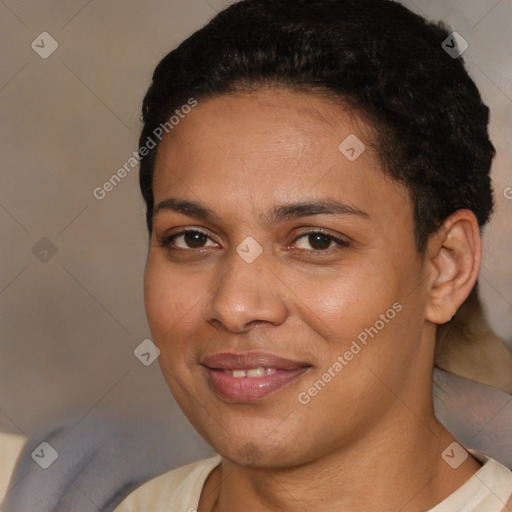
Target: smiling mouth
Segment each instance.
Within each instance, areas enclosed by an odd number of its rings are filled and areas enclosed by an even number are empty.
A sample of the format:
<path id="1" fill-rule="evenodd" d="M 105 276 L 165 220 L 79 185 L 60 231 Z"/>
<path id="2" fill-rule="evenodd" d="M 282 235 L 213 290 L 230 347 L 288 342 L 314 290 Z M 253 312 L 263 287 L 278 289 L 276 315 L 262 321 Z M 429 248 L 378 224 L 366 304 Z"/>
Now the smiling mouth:
<path id="1" fill-rule="evenodd" d="M 312 366 L 304 362 L 299 362 L 262 352 L 254 353 L 247 352 L 238 354 L 228 353 L 221 353 L 205 357 L 201 363 L 206 372 L 209 386 L 219 396 L 230 401 L 239 402 L 254 402 L 290 386 L 303 376 Z"/>

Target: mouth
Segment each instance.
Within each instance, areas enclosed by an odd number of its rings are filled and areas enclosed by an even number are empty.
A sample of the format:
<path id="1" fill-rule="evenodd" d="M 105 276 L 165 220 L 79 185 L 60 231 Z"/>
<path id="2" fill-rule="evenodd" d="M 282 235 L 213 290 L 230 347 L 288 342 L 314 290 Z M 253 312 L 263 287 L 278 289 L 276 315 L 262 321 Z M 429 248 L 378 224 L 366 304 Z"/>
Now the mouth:
<path id="1" fill-rule="evenodd" d="M 266 375 L 272 375 L 278 372 L 276 368 L 272 368 L 256 367 L 258 368 L 244 369 L 224 370 L 225 374 L 238 378 L 255 378 L 262 377 Z"/>
<path id="2" fill-rule="evenodd" d="M 218 394 L 225 399 L 237 402 L 253 402 L 263 398 L 272 393 L 282 390 L 295 382 L 310 369 L 311 365 L 306 362 L 296 361 L 261 352 L 248 352 L 239 354 L 227 353 L 220 353 L 205 357 L 201 362 L 207 373 L 210 387 Z"/>

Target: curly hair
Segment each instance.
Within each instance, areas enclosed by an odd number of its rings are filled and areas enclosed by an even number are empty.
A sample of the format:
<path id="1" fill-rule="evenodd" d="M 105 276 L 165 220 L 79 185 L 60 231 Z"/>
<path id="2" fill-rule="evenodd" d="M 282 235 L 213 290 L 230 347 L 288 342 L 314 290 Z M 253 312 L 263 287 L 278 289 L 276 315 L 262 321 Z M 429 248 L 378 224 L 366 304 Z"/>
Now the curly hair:
<path id="1" fill-rule="evenodd" d="M 409 190 L 414 207 L 415 238 L 418 251 L 423 252 L 429 237 L 448 216 L 459 209 L 468 209 L 474 212 L 482 229 L 493 209 L 490 169 L 495 151 L 488 134 L 489 110 L 483 103 L 476 86 L 465 69 L 462 57 L 452 58 L 441 46 L 451 33 L 443 24 L 429 22 L 392 0 L 243 0 L 225 9 L 166 56 L 155 69 L 152 83 L 143 101 L 143 127 L 139 143 L 142 148 L 157 126 L 165 123 L 173 111 L 192 97 L 198 100 L 266 86 L 281 87 L 306 92 L 324 91 L 370 121 L 375 130 L 375 139 L 372 143 L 384 172 Z M 151 233 L 154 202 L 152 182 L 157 146 L 140 156 L 140 186 L 147 207 L 146 220 Z"/>

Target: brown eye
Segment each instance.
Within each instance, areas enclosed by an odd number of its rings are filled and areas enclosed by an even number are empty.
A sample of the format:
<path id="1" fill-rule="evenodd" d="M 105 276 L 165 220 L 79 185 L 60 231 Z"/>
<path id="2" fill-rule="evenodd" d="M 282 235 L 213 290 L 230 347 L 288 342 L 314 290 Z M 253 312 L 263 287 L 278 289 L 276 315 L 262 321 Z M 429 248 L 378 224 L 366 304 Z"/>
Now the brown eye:
<path id="1" fill-rule="evenodd" d="M 329 249 L 333 240 L 329 237 L 320 233 L 316 233 L 308 235 L 308 241 L 312 247 L 316 250 L 324 250 Z"/>
<path id="2" fill-rule="evenodd" d="M 190 249 L 190 250 L 216 246 L 217 244 L 206 245 L 207 241 L 211 238 L 200 231 L 194 230 L 187 230 L 173 235 L 163 240 L 161 245 L 169 248 L 170 249 Z"/>
<path id="3" fill-rule="evenodd" d="M 325 252 L 337 246 L 338 248 L 347 247 L 349 244 L 345 241 L 332 235 L 321 232 L 309 232 L 298 237 L 295 241 L 296 246 L 300 249 L 306 250 L 312 252 Z"/>
<path id="4" fill-rule="evenodd" d="M 198 232 L 190 231 L 183 235 L 183 240 L 188 247 L 193 248 L 199 248 L 204 246 L 208 237 L 202 233 Z"/>

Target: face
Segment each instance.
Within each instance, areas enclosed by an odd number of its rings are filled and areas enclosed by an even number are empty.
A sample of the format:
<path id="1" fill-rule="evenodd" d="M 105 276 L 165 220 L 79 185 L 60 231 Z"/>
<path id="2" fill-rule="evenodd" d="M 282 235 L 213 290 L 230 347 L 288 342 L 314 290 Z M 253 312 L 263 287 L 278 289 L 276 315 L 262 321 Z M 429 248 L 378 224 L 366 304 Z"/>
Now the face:
<path id="1" fill-rule="evenodd" d="M 195 428 L 219 454 L 238 463 L 264 467 L 282 467 L 304 463 L 355 445 L 380 425 L 413 415 L 404 404 L 426 404 L 430 398 L 431 352 L 424 314 L 427 299 L 424 258 L 415 251 L 412 205 L 407 192 L 380 171 L 378 161 L 368 146 L 356 159 L 364 141 L 371 137 L 371 128 L 347 109 L 322 96 L 286 91 L 262 91 L 203 100 L 160 142 L 154 176 L 154 225 L 145 274 L 145 303 L 153 339 L 161 351 L 159 361 L 170 390 Z"/>

